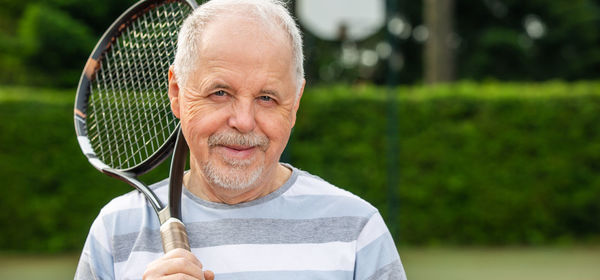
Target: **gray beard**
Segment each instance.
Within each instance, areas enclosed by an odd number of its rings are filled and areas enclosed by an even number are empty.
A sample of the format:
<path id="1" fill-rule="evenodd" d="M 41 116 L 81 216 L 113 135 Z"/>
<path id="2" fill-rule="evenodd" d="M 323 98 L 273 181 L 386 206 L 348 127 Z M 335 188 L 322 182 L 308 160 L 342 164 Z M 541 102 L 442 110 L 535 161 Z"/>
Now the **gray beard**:
<path id="1" fill-rule="evenodd" d="M 210 160 L 203 164 L 204 175 L 211 184 L 218 187 L 230 190 L 243 190 L 254 186 L 263 172 L 264 168 L 262 164 L 257 168 L 253 170 L 249 169 L 254 159 L 242 160 L 224 159 L 225 167 L 221 168 L 216 164 Z M 267 149 L 269 142 L 265 136 L 252 134 L 242 134 L 232 131 L 228 131 L 209 136 L 208 142 L 209 146 L 213 147 L 217 145 L 232 144 L 240 145 L 257 146 L 263 151 Z"/>
<path id="2" fill-rule="evenodd" d="M 224 168 L 217 167 L 212 161 L 209 161 L 203 165 L 203 170 L 206 177 L 212 185 L 229 190 L 244 190 L 254 185 L 258 180 L 263 171 L 263 166 L 261 165 L 257 168 L 253 170 L 248 170 L 248 163 L 244 164 L 240 164 L 239 162 L 234 163 L 226 162 L 229 166 Z"/>

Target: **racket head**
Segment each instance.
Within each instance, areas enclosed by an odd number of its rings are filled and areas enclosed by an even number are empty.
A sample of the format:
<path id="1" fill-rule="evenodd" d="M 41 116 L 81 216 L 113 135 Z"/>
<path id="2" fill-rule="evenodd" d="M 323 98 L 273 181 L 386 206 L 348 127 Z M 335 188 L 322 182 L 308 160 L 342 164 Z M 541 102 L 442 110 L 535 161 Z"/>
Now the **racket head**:
<path id="1" fill-rule="evenodd" d="M 168 70 L 174 58 L 178 31 L 183 21 L 198 5 L 192 0 L 142 0 L 133 5 L 118 18 L 107 30 L 96 45 L 83 70 L 77 90 L 74 112 L 75 131 L 81 150 L 95 168 L 101 171 L 111 169 L 138 175 L 146 173 L 165 160 L 172 152 L 177 136 L 179 122 L 171 112 L 168 94 Z"/>

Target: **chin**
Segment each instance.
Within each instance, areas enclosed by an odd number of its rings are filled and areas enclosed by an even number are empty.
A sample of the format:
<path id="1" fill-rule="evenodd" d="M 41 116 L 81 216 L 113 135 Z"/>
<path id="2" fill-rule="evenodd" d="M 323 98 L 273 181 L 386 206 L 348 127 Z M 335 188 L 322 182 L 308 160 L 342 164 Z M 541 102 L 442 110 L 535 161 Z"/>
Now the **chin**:
<path id="1" fill-rule="evenodd" d="M 264 169 L 263 165 L 259 165 L 256 167 L 251 166 L 253 165 L 234 163 L 236 164 L 215 164 L 212 160 L 203 165 L 203 169 L 205 177 L 213 186 L 228 190 L 233 190 L 237 191 L 250 189 L 256 186 L 263 173 Z"/>

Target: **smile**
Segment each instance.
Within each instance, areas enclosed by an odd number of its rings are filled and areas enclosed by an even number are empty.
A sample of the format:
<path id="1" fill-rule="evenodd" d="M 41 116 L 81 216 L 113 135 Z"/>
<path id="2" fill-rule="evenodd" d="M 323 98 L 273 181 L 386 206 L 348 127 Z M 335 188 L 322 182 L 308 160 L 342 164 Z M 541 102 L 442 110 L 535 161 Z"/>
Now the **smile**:
<path id="1" fill-rule="evenodd" d="M 243 160 L 247 160 L 253 157 L 255 153 L 259 150 L 256 146 L 247 146 L 227 145 L 218 145 L 214 147 L 216 151 L 226 158 L 230 159 Z"/>

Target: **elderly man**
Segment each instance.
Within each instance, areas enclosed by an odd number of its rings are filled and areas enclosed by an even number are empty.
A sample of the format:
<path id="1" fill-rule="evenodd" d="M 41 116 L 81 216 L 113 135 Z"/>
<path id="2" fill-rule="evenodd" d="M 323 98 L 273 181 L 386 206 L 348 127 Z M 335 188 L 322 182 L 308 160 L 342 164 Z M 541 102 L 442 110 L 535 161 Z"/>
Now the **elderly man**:
<path id="1" fill-rule="evenodd" d="M 164 279 L 302 279 L 406 279 L 405 274 L 392 238 L 378 211 L 365 201 L 318 178 L 279 161 L 294 125 L 304 86 L 302 44 L 299 29 L 281 2 L 273 0 L 213 0 L 196 9 L 185 22 L 180 32 L 175 62 L 169 73 L 169 96 L 173 113 L 179 118 L 190 149 L 190 171 L 184 176 L 183 219 L 189 233 L 191 252 L 177 249 L 163 256 L 156 217 L 150 207 L 138 193 L 132 192 L 114 200 L 104 207 L 92 227 L 78 267 L 76 279 Z M 167 196 L 167 180 L 152 186 L 163 199 Z"/>

